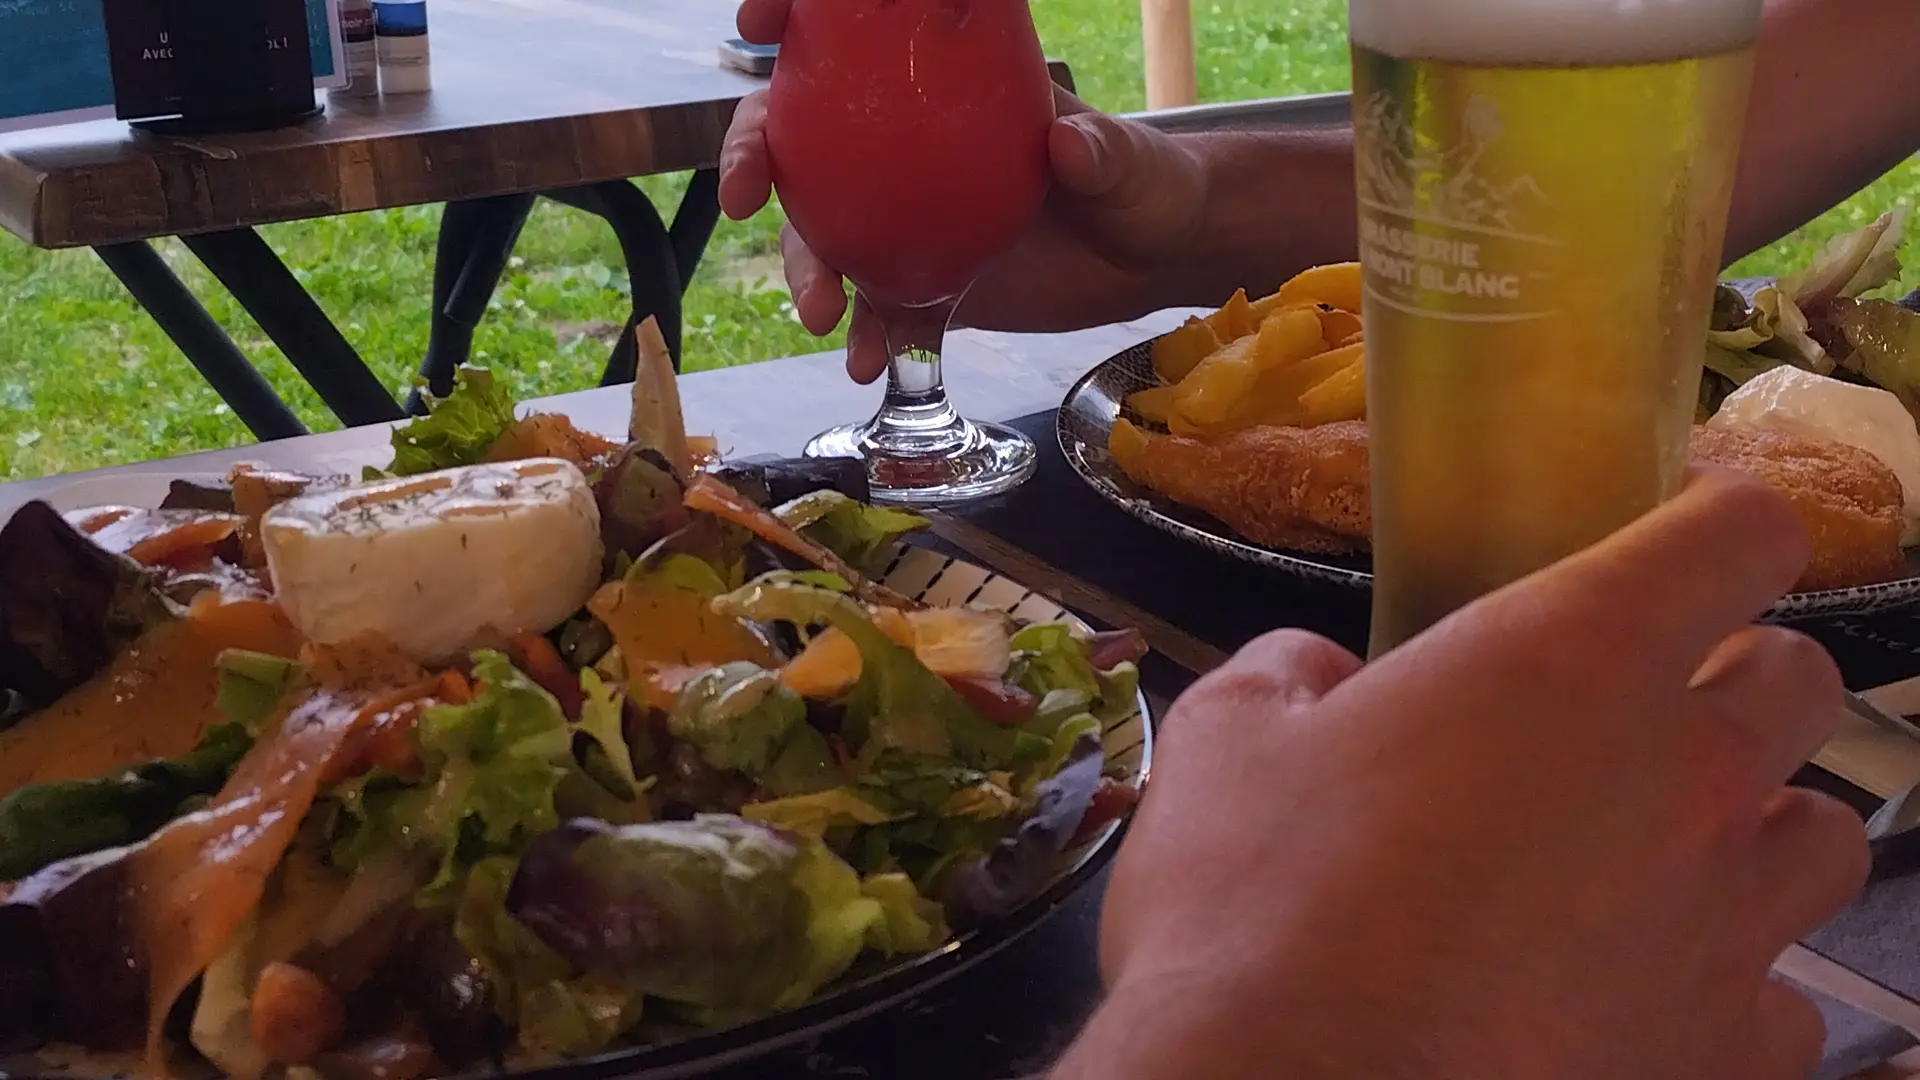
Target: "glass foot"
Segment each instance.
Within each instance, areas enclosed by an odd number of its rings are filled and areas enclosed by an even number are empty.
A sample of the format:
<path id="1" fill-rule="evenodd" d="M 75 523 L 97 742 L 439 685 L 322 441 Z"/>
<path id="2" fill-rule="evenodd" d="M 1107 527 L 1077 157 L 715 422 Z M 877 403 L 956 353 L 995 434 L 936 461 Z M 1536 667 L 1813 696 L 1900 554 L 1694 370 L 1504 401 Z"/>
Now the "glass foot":
<path id="1" fill-rule="evenodd" d="M 1028 479 L 1037 467 L 1037 448 L 1023 433 L 1001 425 L 957 419 L 935 439 L 887 439 L 876 421 L 841 426 L 820 434 L 803 451 L 807 457 L 857 457 L 866 459 L 872 498 L 877 503 L 912 506 L 939 506 L 969 502 L 1010 491 Z"/>

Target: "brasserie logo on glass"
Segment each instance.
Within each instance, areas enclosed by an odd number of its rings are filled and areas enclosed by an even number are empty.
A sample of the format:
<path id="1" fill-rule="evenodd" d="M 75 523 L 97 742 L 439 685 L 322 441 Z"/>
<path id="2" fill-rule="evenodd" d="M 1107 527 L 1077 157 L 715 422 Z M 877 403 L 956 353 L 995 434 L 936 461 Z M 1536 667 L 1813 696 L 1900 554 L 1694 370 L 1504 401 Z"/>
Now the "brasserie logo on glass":
<path id="1" fill-rule="evenodd" d="M 1559 247 L 1557 240 L 1527 231 L 1532 212 L 1545 209 L 1550 202 L 1531 176 L 1486 176 L 1489 154 L 1503 133 L 1498 104 L 1484 96 L 1469 97 L 1457 126 L 1458 138 L 1444 141 L 1414 130 L 1394 92 L 1382 89 L 1370 95 L 1355 115 L 1361 253 L 1367 298 L 1412 314 L 1459 321 L 1504 322 L 1526 321 L 1550 315 L 1548 300 L 1534 295 L 1545 281 L 1540 248 Z"/>

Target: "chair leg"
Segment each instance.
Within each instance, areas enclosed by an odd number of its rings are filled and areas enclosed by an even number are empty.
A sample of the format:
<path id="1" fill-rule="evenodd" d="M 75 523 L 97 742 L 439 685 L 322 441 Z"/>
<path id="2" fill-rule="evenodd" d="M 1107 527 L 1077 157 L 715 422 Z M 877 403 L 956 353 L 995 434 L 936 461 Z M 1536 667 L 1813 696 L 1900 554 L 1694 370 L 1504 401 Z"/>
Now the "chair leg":
<path id="1" fill-rule="evenodd" d="M 600 385 L 609 386 L 633 381 L 637 358 L 635 328 L 649 316 L 655 317 L 666 341 L 677 372 L 681 367 L 682 297 L 683 287 L 672 237 L 647 195 L 624 179 L 547 193 L 552 199 L 602 217 L 609 223 L 620 243 L 628 271 L 633 304 L 632 315 L 612 351 Z"/>
<path id="2" fill-rule="evenodd" d="M 719 174 L 718 169 L 703 169 L 693 174 L 669 230 L 683 293 L 691 283 L 709 243 L 720 216 L 718 200 Z"/>
<path id="3" fill-rule="evenodd" d="M 455 370 L 470 358 L 473 335 L 511 255 L 536 197 L 530 194 L 515 194 L 448 204 L 444 213 L 436 252 L 430 337 L 420 370 L 427 392 L 441 397 L 453 391 Z M 426 405 L 420 388 L 409 393 L 406 406 L 409 415 L 425 415 Z"/>
<path id="4" fill-rule="evenodd" d="M 606 386 L 633 381 L 637 362 L 636 327 L 648 317 L 656 318 L 678 372 L 682 362 L 682 296 L 703 255 L 719 218 L 717 169 L 696 171 L 670 228 L 644 192 L 627 180 L 612 181 L 547 192 L 546 197 L 604 219 L 614 231 L 627 265 L 633 310 L 610 355 L 599 385 Z M 515 195 L 447 204 L 436 251 L 432 331 L 421 369 L 427 392 L 439 397 L 451 392 L 455 370 L 469 357 L 473 335 L 536 198 L 532 195 Z M 415 416 L 426 412 L 424 395 L 418 388 L 407 397 L 406 410 Z"/>

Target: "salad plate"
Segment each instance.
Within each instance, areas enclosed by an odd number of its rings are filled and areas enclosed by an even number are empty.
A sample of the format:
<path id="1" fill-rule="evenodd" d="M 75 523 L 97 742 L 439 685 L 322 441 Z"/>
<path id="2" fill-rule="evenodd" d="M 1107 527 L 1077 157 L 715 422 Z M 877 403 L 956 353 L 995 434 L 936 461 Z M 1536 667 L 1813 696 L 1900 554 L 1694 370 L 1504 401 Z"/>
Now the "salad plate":
<path id="1" fill-rule="evenodd" d="M 1040 894 L 1012 914 L 959 937 L 932 953 L 854 973 L 803 1007 L 718 1031 L 686 1034 L 670 1041 L 573 1060 L 515 1069 L 470 1070 L 465 1076 L 509 1076 L 525 1080 L 548 1080 L 616 1076 L 647 1080 L 679 1080 L 764 1056 L 820 1036 L 921 995 L 1010 946 L 1043 923 L 1111 860 L 1125 825 L 1119 821 L 1065 855 Z M 1040 594 L 989 570 L 924 548 L 901 545 L 880 580 L 907 595 L 934 606 L 981 606 L 1036 623 L 1063 621 L 1085 628 L 1080 620 Z M 128 1057 L 57 1051 L 0 1055 L 0 1076 L 22 1080 L 121 1080 L 135 1064 Z M 1136 694 L 1132 710 L 1103 726 L 1102 737 L 1112 763 L 1131 786 L 1143 787 L 1152 763 L 1153 734 L 1145 695 Z M 102 488 L 121 503 L 133 490 Z M 72 493 L 82 506 L 101 492 Z"/>
<path id="2" fill-rule="evenodd" d="M 703 461 L 678 424 L 677 402 L 641 401 L 626 444 L 575 431 L 563 416 L 518 416 L 484 372 L 470 372 L 429 417 L 394 433 L 395 461 L 363 476 L 309 476 L 243 465 L 227 476 L 87 478 L 0 516 L 0 1077 L 234 1076 L 235 1080 L 696 1075 L 814 1037 L 924 991 L 1018 941 L 1110 860 L 1152 763 L 1152 725 L 1138 684 L 1139 634 L 1093 628 L 1022 583 L 910 542 L 925 521 L 863 502 L 861 463 Z"/>
<path id="3" fill-rule="evenodd" d="M 63 512 L 94 506 L 122 505 L 146 508 L 157 507 L 166 497 L 175 479 L 203 480 L 217 479 L 212 474 L 186 473 L 171 475 L 152 473 L 110 473 L 71 480 L 38 497 Z M 0 500 L 0 522 L 8 519 L 27 499 Z"/>

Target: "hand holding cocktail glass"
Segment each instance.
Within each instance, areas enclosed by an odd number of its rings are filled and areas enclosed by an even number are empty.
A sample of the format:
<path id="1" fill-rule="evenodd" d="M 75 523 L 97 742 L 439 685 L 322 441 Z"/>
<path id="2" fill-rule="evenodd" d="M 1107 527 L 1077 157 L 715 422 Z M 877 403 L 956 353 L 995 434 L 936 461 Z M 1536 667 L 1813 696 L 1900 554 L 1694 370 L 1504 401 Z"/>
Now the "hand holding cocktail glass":
<path id="1" fill-rule="evenodd" d="M 1060 331 L 1127 319 L 1162 304 L 1156 291 L 1168 268 L 1186 259 L 1206 211 L 1204 168 L 1189 144 L 1147 126 L 1091 111 L 1065 90 L 1053 90 L 1056 114 L 1045 141 L 1053 187 L 1037 217 L 989 263 L 967 294 L 961 312 L 968 326 L 1024 332 Z M 768 203 L 772 184 L 768 129 L 769 93 L 750 94 L 736 112 L 721 160 L 720 204 L 729 216 L 743 220 Z M 785 271 L 799 321 L 816 335 L 830 332 L 847 312 L 840 270 L 789 225 L 782 241 Z M 869 382 L 889 366 L 882 331 L 874 312 L 864 299 L 856 301 L 847 339 L 849 373 L 858 381 Z M 738 18 L 741 36 L 756 42 L 778 44 L 788 35 L 791 0 L 743 0 Z M 896 155 L 888 167 L 897 170 L 906 160 Z M 792 47 L 785 46 L 784 64 L 792 64 Z"/>
<path id="2" fill-rule="evenodd" d="M 891 357 L 886 396 L 874 420 L 829 431 L 807 447 L 812 456 L 865 456 L 876 499 L 920 503 L 952 503 L 1005 491 L 1030 476 L 1037 456 L 1032 442 L 1011 429 L 969 422 L 953 411 L 940 376 L 941 349 L 952 314 L 982 268 L 1015 244 L 1039 212 L 1050 183 L 1048 136 L 1054 117 L 1052 85 L 1025 0 L 797 0 L 789 14 L 767 106 L 766 141 L 774 186 L 799 237 L 852 282 L 880 320 Z"/>

